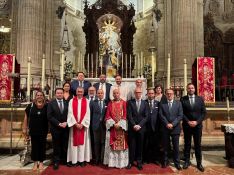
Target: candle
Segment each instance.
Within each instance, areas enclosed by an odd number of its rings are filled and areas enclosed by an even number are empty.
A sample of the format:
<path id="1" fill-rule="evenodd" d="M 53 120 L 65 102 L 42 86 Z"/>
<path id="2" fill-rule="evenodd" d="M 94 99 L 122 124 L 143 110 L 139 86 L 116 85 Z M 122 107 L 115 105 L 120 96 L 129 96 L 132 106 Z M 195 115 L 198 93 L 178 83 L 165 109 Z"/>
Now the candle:
<path id="1" fill-rule="evenodd" d="M 102 60 L 103 56 L 101 54 L 100 59 L 100 65 L 101 73 L 102 75 L 102 71 L 103 61 Z"/>
<path id="2" fill-rule="evenodd" d="M 127 54 L 125 54 L 125 76 L 127 79 Z"/>
<path id="3" fill-rule="evenodd" d="M 154 78 L 155 80 L 154 75 L 155 70 L 154 67 L 154 53 L 152 50 L 151 54 L 151 58 L 152 72 L 152 87 L 154 87 Z"/>
<path id="4" fill-rule="evenodd" d="M 119 56 L 117 54 L 117 62 L 116 69 L 118 75 L 118 70 L 119 60 Z"/>
<path id="5" fill-rule="evenodd" d="M 98 76 L 98 52 L 96 52 L 96 79 Z"/>
<path id="6" fill-rule="evenodd" d="M 42 83 L 41 81 L 41 88 L 43 92 L 45 85 L 45 83 L 44 85 L 45 81 L 45 54 L 43 54 L 42 59 L 42 75 L 41 79 Z"/>
<path id="7" fill-rule="evenodd" d="M 90 58 L 90 54 L 88 54 L 87 61 L 87 71 L 86 69 L 88 76 L 89 78 L 90 76 L 89 77 L 90 64 L 89 62 Z"/>
<path id="8" fill-rule="evenodd" d="M 137 71 L 139 77 L 140 75 L 140 65 L 141 67 L 140 63 L 141 64 L 140 60 L 140 56 L 138 52 L 137 59 L 137 64 L 138 62 L 137 67 Z"/>
<path id="9" fill-rule="evenodd" d="M 230 111 L 229 98 L 227 96 L 226 100 L 227 104 L 227 111 L 229 112 Z"/>
<path id="10" fill-rule="evenodd" d="M 170 86 L 170 52 L 168 55 L 168 59 L 167 72 L 167 87 L 169 90 Z"/>
<path id="11" fill-rule="evenodd" d="M 144 68 L 143 61 L 144 58 L 143 57 L 143 52 L 141 50 L 141 68 L 140 66 L 141 74 L 142 77 L 143 73 L 143 66 Z"/>
<path id="12" fill-rule="evenodd" d="M 122 54 L 122 78 L 124 76 L 123 73 L 123 67 L 124 69 L 123 64 L 123 52 Z"/>
<path id="13" fill-rule="evenodd" d="M 184 95 L 186 95 L 186 91 L 187 81 L 187 62 L 185 58 L 184 61 Z"/>
<path id="14" fill-rule="evenodd" d="M 65 58 L 65 54 L 63 49 L 61 49 L 61 72 L 60 76 L 61 86 L 62 86 L 64 79 L 64 66 Z"/>
<path id="15" fill-rule="evenodd" d="M 28 57 L 28 63 L 27 68 L 28 66 L 27 79 L 27 100 L 29 103 L 30 99 L 30 90 L 31 86 L 30 88 L 31 74 L 31 57 Z"/>
<path id="16" fill-rule="evenodd" d="M 16 73 L 15 72 L 15 56 L 14 54 L 13 58 L 12 62 L 13 60 L 12 65 L 13 65 L 12 68 L 12 74 Z"/>
<path id="17" fill-rule="evenodd" d="M 91 54 L 91 73 L 93 79 L 94 72 L 93 61 L 93 54 Z"/>
<path id="18" fill-rule="evenodd" d="M 131 74 L 132 66 L 131 68 L 131 64 L 132 60 L 131 62 L 132 59 L 130 54 L 130 73 L 129 71 L 130 79 L 132 77 Z"/>

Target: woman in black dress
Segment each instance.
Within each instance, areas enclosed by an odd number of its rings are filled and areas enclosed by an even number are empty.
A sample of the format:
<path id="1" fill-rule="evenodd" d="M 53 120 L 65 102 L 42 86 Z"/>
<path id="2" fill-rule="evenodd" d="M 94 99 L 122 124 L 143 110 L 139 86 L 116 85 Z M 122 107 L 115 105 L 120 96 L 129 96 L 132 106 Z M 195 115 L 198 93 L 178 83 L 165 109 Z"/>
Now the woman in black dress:
<path id="1" fill-rule="evenodd" d="M 71 99 L 73 98 L 73 96 L 71 92 L 71 86 L 69 82 L 65 82 L 63 85 L 64 93 L 64 99 L 68 104 L 70 100 Z"/>
<path id="2" fill-rule="evenodd" d="M 25 114 L 23 126 L 23 132 L 25 135 L 25 139 L 29 139 L 29 135 L 30 136 L 31 144 L 32 147 L 31 152 L 31 158 L 34 162 L 33 170 L 43 170 L 44 166 L 43 165 L 43 161 L 45 160 L 46 142 L 48 130 L 47 110 L 47 106 L 44 93 L 41 91 L 37 91 L 35 95 L 35 98 L 33 103 L 28 105 L 25 110 Z"/>

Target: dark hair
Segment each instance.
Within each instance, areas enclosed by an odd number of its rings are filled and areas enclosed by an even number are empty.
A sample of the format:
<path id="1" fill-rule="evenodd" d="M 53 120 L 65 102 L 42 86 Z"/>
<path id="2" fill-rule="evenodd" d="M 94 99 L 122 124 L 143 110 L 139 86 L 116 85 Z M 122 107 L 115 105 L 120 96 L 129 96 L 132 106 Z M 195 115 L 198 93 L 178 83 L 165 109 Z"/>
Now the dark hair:
<path id="1" fill-rule="evenodd" d="M 189 83 L 188 82 L 187 87 L 191 85 L 193 85 L 195 89 L 195 85 L 193 83 Z"/>
<path id="2" fill-rule="evenodd" d="M 60 87 L 59 87 L 55 89 L 55 94 L 58 90 L 62 90 L 64 93 L 64 89 Z"/>
<path id="3" fill-rule="evenodd" d="M 81 72 L 84 76 L 85 76 L 84 72 L 80 71 L 78 71 L 76 75 L 78 76 Z"/>
<path id="4" fill-rule="evenodd" d="M 118 74 L 115 76 L 115 78 L 118 77 L 122 78 L 122 76 Z"/>
<path id="5" fill-rule="evenodd" d="M 70 82 L 65 82 L 63 85 L 63 89 L 65 85 L 68 84 L 69 84 L 69 85 L 71 89 L 71 86 Z"/>
<path id="6" fill-rule="evenodd" d="M 156 93 L 156 90 L 159 86 L 161 89 L 163 94 L 163 88 L 161 84 L 157 84 L 154 89 Z"/>
<path id="7" fill-rule="evenodd" d="M 170 88 L 166 88 L 168 89 L 165 89 L 165 94 L 168 90 L 172 90 L 174 93 L 174 89 Z"/>

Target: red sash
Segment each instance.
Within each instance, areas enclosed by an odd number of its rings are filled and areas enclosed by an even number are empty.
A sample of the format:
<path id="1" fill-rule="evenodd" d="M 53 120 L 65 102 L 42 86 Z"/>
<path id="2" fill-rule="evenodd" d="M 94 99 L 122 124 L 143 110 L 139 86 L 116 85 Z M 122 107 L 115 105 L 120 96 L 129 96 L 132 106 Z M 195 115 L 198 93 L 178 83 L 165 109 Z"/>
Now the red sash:
<path id="1" fill-rule="evenodd" d="M 82 121 L 86 113 L 87 103 L 86 98 L 82 98 L 81 104 L 81 108 L 80 121 L 78 121 L 78 100 L 76 96 L 75 98 L 74 96 L 72 105 L 73 111 L 73 113 L 74 117 L 79 124 L 81 124 Z M 73 127 L 73 146 L 77 146 L 85 144 L 84 143 L 84 127 L 80 130 L 74 126 Z"/>

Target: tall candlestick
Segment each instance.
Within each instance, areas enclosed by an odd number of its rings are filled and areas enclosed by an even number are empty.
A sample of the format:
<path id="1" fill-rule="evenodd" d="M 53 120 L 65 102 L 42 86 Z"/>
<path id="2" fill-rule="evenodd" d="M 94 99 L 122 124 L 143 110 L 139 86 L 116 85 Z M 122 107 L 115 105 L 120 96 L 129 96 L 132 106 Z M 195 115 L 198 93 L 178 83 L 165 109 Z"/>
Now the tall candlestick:
<path id="1" fill-rule="evenodd" d="M 137 76 L 141 75 L 140 74 L 140 65 L 141 67 L 140 63 L 141 64 L 140 60 L 140 56 L 138 52 L 137 57 Z"/>
<path id="2" fill-rule="evenodd" d="M 103 71 L 103 56 L 101 54 L 100 59 L 100 63 L 101 75 Z"/>
<path id="3" fill-rule="evenodd" d="M 86 70 L 89 78 L 90 76 L 90 70 L 89 72 L 90 68 L 90 61 L 89 63 L 90 58 L 90 54 L 88 54 L 87 61 L 87 70 Z"/>
<path id="4" fill-rule="evenodd" d="M 131 75 L 132 65 L 131 67 L 132 58 L 130 53 L 130 73 L 129 71 L 130 79 L 132 77 Z"/>
<path id="5" fill-rule="evenodd" d="M 80 63 L 82 63 L 81 60 L 81 52 L 79 51 L 77 62 L 76 69 L 79 71 L 81 71 L 82 64 Z"/>
<path id="6" fill-rule="evenodd" d="M 186 91 L 187 81 L 187 62 L 185 58 L 184 61 L 184 95 L 186 95 Z"/>
<path id="7" fill-rule="evenodd" d="M 65 53 L 63 49 L 61 49 L 61 72 L 60 76 L 61 86 L 62 86 L 64 79 L 64 67 L 65 57 Z"/>
<path id="8" fill-rule="evenodd" d="M 14 54 L 13 58 L 12 62 L 13 60 L 12 65 L 13 65 L 12 68 L 12 74 L 16 73 L 15 72 L 15 56 Z"/>
<path id="9" fill-rule="evenodd" d="M 127 79 L 127 54 L 125 54 L 125 76 Z"/>
<path id="10" fill-rule="evenodd" d="M 227 111 L 229 114 L 230 111 L 229 98 L 227 96 L 226 100 L 227 106 Z"/>
<path id="11" fill-rule="evenodd" d="M 154 82 L 155 78 L 154 75 L 155 71 L 154 60 L 154 53 L 155 52 L 151 51 L 151 58 L 152 72 L 152 87 L 154 87 Z"/>
<path id="12" fill-rule="evenodd" d="M 143 61 L 144 57 L 143 59 L 143 52 L 141 50 L 141 77 L 143 74 L 143 67 L 144 69 Z"/>
<path id="13" fill-rule="evenodd" d="M 30 99 L 30 90 L 31 86 L 30 88 L 31 76 L 31 57 L 28 57 L 28 63 L 27 68 L 28 66 L 27 77 L 27 100 L 29 103 Z"/>
<path id="14" fill-rule="evenodd" d="M 98 52 L 96 52 L 96 76 L 95 76 L 97 79 L 98 75 Z"/>
<path id="15" fill-rule="evenodd" d="M 167 87 L 169 90 L 170 86 L 170 52 L 168 55 L 168 60 L 167 73 Z"/>
<path id="16" fill-rule="evenodd" d="M 42 75 L 41 79 L 42 83 L 41 81 L 41 88 L 43 92 L 45 85 L 45 61 L 46 57 L 45 59 L 45 54 L 43 54 L 42 59 Z"/>
<path id="17" fill-rule="evenodd" d="M 93 63 L 94 65 L 93 60 L 93 52 L 91 55 L 91 75 L 93 79 L 94 74 L 94 70 Z"/>
<path id="18" fill-rule="evenodd" d="M 123 52 L 122 54 L 122 78 L 124 76 L 123 73 L 123 67 L 124 69 L 123 62 Z"/>
<path id="19" fill-rule="evenodd" d="M 117 63 L 116 67 L 116 71 L 118 75 L 118 71 L 119 59 L 119 55 L 117 55 L 116 59 L 117 57 L 117 62 L 116 65 Z"/>

